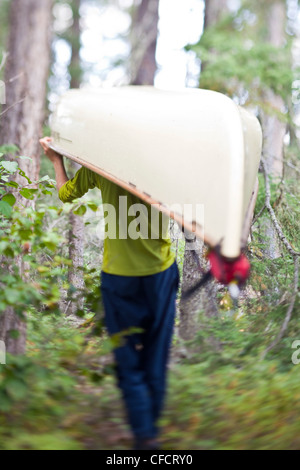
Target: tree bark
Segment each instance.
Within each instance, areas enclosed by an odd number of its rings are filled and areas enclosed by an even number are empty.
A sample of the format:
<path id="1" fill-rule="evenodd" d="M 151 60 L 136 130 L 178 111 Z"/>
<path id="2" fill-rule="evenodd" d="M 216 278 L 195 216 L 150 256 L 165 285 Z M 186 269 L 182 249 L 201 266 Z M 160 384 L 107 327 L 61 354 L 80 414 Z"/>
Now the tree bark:
<path id="1" fill-rule="evenodd" d="M 284 112 L 285 108 L 283 99 L 270 91 L 266 96 L 266 100 L 272 111 L 268 114 L 264 113 L 263 120 L 264 134 L 265 138 L 264 145 L 264 154 L 266 158 L 267 169 L 269 174 L 275 178 L 281 178 L 283 174 L 283 142 L 286 131 L 286 123 L 280 121 L 276 115 L 276 112 Z M 284 46 L 286 39 L 285 27 L 286 23 L 286 16 L 285 3 L 281 0 L 275 0 L 270 4 L 267 21 L 268 33 L 267 39 L 269 43 L 275 47 L 280 48 Z"/>
<path id="2" fill-rule="evenodd" d="M 283 152 L 284 138 L 286 131 L 286 123 L 282 122 L 277 116 L 278 113 L 283 113 L 285 108 L 284 102 L 282 98 L 271 91 L 268 91 L 265 96 L 266 101 L 270 110 L 270 113 L 263 112 L 262 117 L 262 124 L 264 137 L 263 152 L 266 164 L 266 170 L 268 174 L 275 181 L 279 182 L 283 176 Z M 284 44 L 286 39 L 285 27 L 286 23 L 286 16 L 285 3 L 281 0 L 273 0 L 268 9 L 267 26 L 268 30 L 267 41 L 275 47 L 281 48 Z M 263 236 L 267 241 L 265 249 L 266 256 L 270 259 L 275 259 L 280 257 L 280 249 L 277 235 L 273 225 L 269 219 L 263 218 L 262 220 Z"/>
<path id="3" fill-rule="evenodd" d="M 75 315 L 77 310 L 82 310 L 84 303 L 83 298 L 81 293 L 84 286 L 83 270 L 84 260 L 84 218 L 76 215 L 70 211 L 69 220 L 69 257 L 73 265 L 69 267 L 68 276 L 68 282 L 75 290 L 75 296 L 73 293 L 73 300 L 70 302 L 66 312 L 69 315 Z M 80 57 L 81 42 L 80 41 L 81 30 L 80 25 L 80 12 L 81 0 L 73 0 L 72 6 L 73 16 L 73 22 L 70 33 L 71 55 L 71 59 L 69 67 L 70 79 L 70 88 L 79 88 L 81 84 L 82 73 Z M 69 161 L 68 164 L 72 177 L 81 166 L 72 161 Z"/>
<path id="4" fill-rule="evenodd" d="M 40 149 L 38 139 L 40 137 L 44 115 L 46 92 L 46 88 L 50 58 L 50 24 L 52 0 L 12 0 L 10 16 L 10 31 L 8 49 L 9 54 L 5 71 L 6 93 L 6 105 L 3 109 L 4 114 L 0 124 L 1 133 L 0 138 L 0 144 L 16 144 L 23 155 L 30 156 L 32 160 L 20 160 L 20 167 L 33 180 L 38 178 L 40 166 Z M 21 184 L 24 183 L 24 179 L 18 175 L 15 180 Z"/>
<path id="5" fill-rule="evenodd" d="M 207 318 L 217 315 L 218 311 L 216 300 L 217 287 L 213 281 L 209 281 L 207 285 L 193 294 L 189 299 L 181 298 L 179 307 L 180 311 L 180 323 L 179 332 L 181 337 L 185 340 L 191 340 L 197 331 L 197 325 L 198 315 L 202 310 Z M 191 250 L 189 239 L 185 238 L 184 264 L 183 268 L 182 291 L 186 291 L 194 285 L 201 275 L 195 260 L 195 253 L 198 258 L 198 263 L 202 270 L 207 270 L 208 268 L 203 256 L 203 243 L 199 240 L 195 245 L 195 251 Z M 227 0 L 205 0 L 205 13 L 204 28 L 208 28 L 214 25 L 220 20 L 222 15 L 228 11 L 227 6 Z M 202 71 L 206 64 L 202 63 Z"/>
<path id="6" fill-rule="evenodd" d="M 199 289 L 188 298 L 181 297 L 179 306 L 180 312 L 180 320 L 179 333 L 181 338 L 185 340 L 191 340 L 195 335 L 199 321 L 199 313 L 204 312 L 206 317 L 210 318 L 217 315 L 218 311 L 216 300 L 216 294 L 214 282 L 209 281 L 206 285 Z M 204 257 L 204 243 L 196 238 L 185 237 L 185 247 L 182 282 L 181 287 L 183 293 L 193 287 L 208 268 L 207 264 Z"/>
<path id="7" fill-rule="evenodd" d="M 42 133 L 42 126 L 44 117 L 46 94 L 46 89 L 50 60 L 50 45 L 52 0 L 12 0 L 10 14 L 10 30 L 8 46 L 9 54 L 5 70 L 6 94 L 6 104 L 3 108 L 4 113 L 0 123 L 0 145 L 7 144 L 15 144 L 19 149 L 20 155 L 30 156 L 32 160 L 20 160 L 19 165 L 31 180 L 37 180 L 39 176 L 40 164 L 40 154 L 39 139 Z M 9 308 L 1 317 L 0 326 L 0 337 L 6 344 L 7 352 L 14 354 L 24 354 L 26 344 L 26 322 L 16 315 L 13 308 Z M 21 185 L 28 182 L 19 174 L 13 179 Z M 14 338 L 9 334 L 13 330 L 19 332 L 18 338 Z M 23 275 L 21 260 L 15 260 L 20 270 Z M 33 205 L 33 201 L 22 200 L 22 204 Z"/>
<path id="8" fill-rule="evenodd" d="M 227 0 L 205 0 L 205 10 L 204 25 L 204 29 L 206 29 L 211 26 L 216 24 L 221 18 L 222 15 L 228 11 Z"/>
<path id="9" fill-rule="evenodd" d="M 135 13 L 133 20 L 133 24 L 131 38 L 132 47 L 131 58 L 131 85 L 153 85 L 157 66 L 155 57 L 156 53 L 158 31 L 159 11 L 159 0 L 142 0 Z"/>
<path id="10" fill-rule="evenodd" d="M 71 59 L 69 67 L 70 77 L 71 77 L 70 84 L 70 88 L 79 88 L 81 84 L 82 76 L 82 70 L 80 57 L 81 41 L 80 39 L 81 35 L 80 18 L 80 14 L 81 0 L 73 0 L 72 5 L 73 18 L 73 22 L 70 33 L 71 53 Z"/>

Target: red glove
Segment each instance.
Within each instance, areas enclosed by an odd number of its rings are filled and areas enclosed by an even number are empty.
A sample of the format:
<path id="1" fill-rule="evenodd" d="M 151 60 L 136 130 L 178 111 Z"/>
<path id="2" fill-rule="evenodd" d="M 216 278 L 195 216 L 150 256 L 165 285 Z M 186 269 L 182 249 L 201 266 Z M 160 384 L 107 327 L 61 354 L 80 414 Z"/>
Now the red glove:
<path id="1" fill-rule="evenodd" d="M 225 285 L 229 284 L 233 281 L 237 281 L 238 284 L 241 285 L 247 280 L 250 274 L 250 264 L 246 256 L 242 254 L 236 259 L 232 261 L 229 261 L 217 252 L 213 250 L 208 253 L 207 256 L 210 262 L 211 268 L 211 272 L 216 279 L 221 283 Z"/>

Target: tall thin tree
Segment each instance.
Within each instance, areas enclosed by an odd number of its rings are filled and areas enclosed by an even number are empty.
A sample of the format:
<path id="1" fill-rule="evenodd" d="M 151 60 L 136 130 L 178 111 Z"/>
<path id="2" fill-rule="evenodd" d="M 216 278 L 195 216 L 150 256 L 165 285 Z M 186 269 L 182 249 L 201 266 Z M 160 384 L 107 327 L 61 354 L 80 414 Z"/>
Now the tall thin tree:
<path id="1" fill-rule="evenodd" d="M 42 126 L 44 117 L 46 96 L 46 89 L 50 60 L 50 44 L 52 0 L 11 0 L 8 49 L 9 55 L 5 70 L 6 94 L 6 106 L 3 110 L 4 114 L 0 123 L 0 144 L 14 144 L 19 148 L 20 154 L 31 157 L 31 160 L 25 159 L 20 161 L 21 169 L 34 180 L 38 179 L 40 166 L 40 154 L 39 139 L 42 133 Z M 8 353 L 21 354 L 25 352 L 26 340 L 26 323 L 15 314 L 13 307 L 4 312 L 0 319 L 0 338 L 5 341 Z M 25 181 L 21 175 L 17 174 L 14 180 L 22 185 Z M 9 333 L 16 330 L 20 333 L 17 338 Z M 22 204 L 32 205 L 33 201 L 25 200 Z"/>
<path id="2" fill-rule="evenodd" d="M 83 299 L 81 295 L 81 291 L 84 286 L 83 272 L 84 258 L 84 222 L 83 217 L 76 215 L 71 210 L 69 217 L 69 257 L 73 265 L 69 267 L 68 276 L 69 284 L 74 288 L 77 293 L 73 298 L 68 307 L 67 314 L 76 314 L 77 309 L 82 309 L 83 305 Z M 80 57 L 81 41 L 80 12 L 81 0 L 73 0 L 72 4 L 73 22 L 69 32 L 69 40 L 71 47 L 71 59 L 69 67 L 70 79 L 70 87 L 75 89 L 81 86 L 82 70 Z M 74 162 L 68 161 L 68 170 L 71 175 L 78 170 L 79 165 Z"/>
<path id="3" fill-rule="evenodd" d="M 186 340 L 192 339 L 197 328 L 197 318 L 200 311 L 204 312 L 206 317 L 211 317 L 216 315 L 218 311 L 216 301 L 216 287 L 210 280 L 206 286 L 196 291 L 189 297 L 182 296 L 180 300 L 180 324 L 179 331 L 182 338 Z M 204 272 L 207 268 L 204 255 L 204 245 L 201 241 L 197 240 L 195 236 L 189 236 L 185 238 L 185 246 L 182 281 L 182 292 L 185 292 L 195 285 L 201 275 L 201 271 Z M 206 29 L 216 24 L 228 10 L 227 5 L 227 0 L 205 0 L 205 7 L 204 28 Z M 202 71 L 206 64 L 202 63 Z"/>
<path id="4" fill-rule="evenodd" d="M 153 85 L 156 71 L 157 71 L 156 54 L 158 32 L 159 10 L 159 0 L 142 0 L 134 11 L 133 22 L 133 26 L 131 32 L 131 42 L 132 46 L 131 57 L 131 85 Z"/>
<path id="5" fill-rule="evenodd" d="M 277 184 L 283 176 L 283 155 L 284 139 L 286 132 L 287 124 L 277 116 L 285 112 L 285 104 L 283 99 L 270 90 L 265 93 L 264 99 L 268 106 L 269 111 L 262 112 L 262 120 L 264 139 L 263 150 L 266 166 L 266 170 Z M 266 7 L 266 24 L 267 30 L 266 41 L 273 46 L 279 48 L 284 46 L 286 39 L 286 6 L 284 0 L 272 0 Z M 265 248 L 265 253 L 268 258 L 273 259 L 280 257 L 280 251 L 279 244 L 275 228 L 269 219 L 262 219 L 263 237 L 267 240 Z"/>
<path id="6" fill-rule="evenodd" d="M 228 12 L 228 0 L 205 0 L 205 10 L 204 25 L 204 29 L 206 29 L 216 24 L 221 18 L 224 13 Z"/>

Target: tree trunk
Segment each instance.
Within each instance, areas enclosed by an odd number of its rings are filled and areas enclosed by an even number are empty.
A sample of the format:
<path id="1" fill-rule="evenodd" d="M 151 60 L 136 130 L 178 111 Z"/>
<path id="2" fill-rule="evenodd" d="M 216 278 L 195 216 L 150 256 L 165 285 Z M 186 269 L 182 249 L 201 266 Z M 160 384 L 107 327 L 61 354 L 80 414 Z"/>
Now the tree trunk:
<path id="1" fill-rule="evenodd" d="M 179 332 L 181 337 L 186 340 L 192 339 L 197 329 L 197 321 L 199 312 L 203 311 L 208 318 L 217 314 L 218 310 L 216 300 L 217 287 L 213 281 L 209 281 L 207 285 L 187 299 L 181 297 L 179 306 L 180 312 L 180 323 Z M 203 244 L 200 240 L 195 246 L 195 251 L 191 250 L 191 244 L 186 237 L 185 242 L 184 264 L 183 268 L 182 291 L 186 291 L 194 285 L 201 275 L 195 260 L 195 253 L 199 260 L 198 262 L 202 270 L 207 270 L 208 268 L 203 256 Z M 208 28 L 216 24 L 220 19 L 222 15 L 228 11 L 227 6 L 227 0 L 205 0 L 205 13 L 204 28 Z M 202 63 L 202 71 L 206 64 Z"/>
<path id="2" fill-rule="evenodd" d="M 84 286 L 83 270 L 84 260 L 84 217 L 78 216 L 71 212 L 69 216 L 69 257 L 73 265 L 69 267 L 68 276 L 69 284 L 76 290 L 72 300 L 69 305 L 66 312 L 69 315 L 75 315 L 77 310 L 83 308 L 84 302 L 81 292 Z M 82 71 L 80 57 L 80 50 L 81 46 L 80 37 L 81 32 L 80 23 L 80 12 L 81 0 L 73 0 L 72 4 L 73 18 L 73 23 L 70 32 L 71 55 L 71 59 L 69 67 L 69 71 L 71 79 L 70 84 L 70 88 L 79 88 L 81 83 Z M 72 177 L 81 166 L 72 161 L 68 161 L 68 166 L 70 170 Z"/>
<path id="3" fill-rule="evenodd" d="M 272 111 L 268 114 L 264 113 L 263 120 L 264 134 L 265 138 L 264 147 L 264 154 L 266 157 L 267 170 L 270 175 L 275 178 L 282 178 L 283 172 L 283 142 L 286 131 L 286 123 L 280 121 L 276 115 L 276 112 L 284 112 L 285 108 L 283 99 L 270 91 L 265 98 Z M 286 16 L 285 3 L 281 0 L 274 0 L 269 7 L 269 12 L 267 21 L 268 33 L 268 42 L 275 47 L 279 48 L 283 47 L 286 39 L 285 27 L 286 23 Z"/>
<path id="4" fill-rule="evenodd" d="M 221 18 L 221 17 L 224 13 L 228 12 L 228 8 L 227 4 L 228 0 L 205 0 L 205 8 L 204 29 L 205 29 L 216 24 Z"/>
<path id="5" fill-rule="evenodd" d="M 216 301 L 216 297 L 215 286 L 213 282 L 209 281 L 205 286 L 198 290 L 188 298 L 181 297 L 180 302 L 180 324 L 179 329 L 180 337 L 185 340 L 191 340 L 194 336 L 199 323 L 198 318 L 201 311 L 204 312 L 207 318 L 215 316 L 218 312 Z M 183 270 L 182 283 L 181 288 L 183 293 L 195 285 L 205 271 L 207 271 L 208 267 L 204 257 L 204 243 L 194 237 L 186 237 L 185 242 L 185 248 Z"/>
<path id="6" fill-rule="evenodd" d="M 81 41 L 80 39 L 81 35 L 80 18 L 80 12 L 81 0 L 73 0 L 72 5 L 73 19 L 73 23 L 71 27 L 70 35 L 71 51 L 71 59 L 69 67 L 69 71 L 71 79 L 70 84 L 70 88 L 79 88 L 81 84 L 82 76 L 82 70 L 80 58 Z"/>
<path id="7" fill-rule="evenodd" d="M 131 38 L 132 47 L 131 58 L 131 85 L 153 85 L 157 66 L 155 57 L 156 53 L 158 31 L 159 11 L 159 0 L 142 0 L 135 13 L 133 20 L 133 24 Z"/>
<path id="8" fill-rule="evenodd" d="M 266 164 L 266 170 L 274 182 L 279 182 L 283 176 L 283 148 L 284 138 L 286 131 L 286 124 L 277 117 L 277 113 L 284 112 L 285 105 L 283 100 L 280 96 L 276 96 L 271 90 L 264 96 L 270 110 L 269 113 L 264 112 L 262 116 L 262 122 L 264 138 L 263 149 L 263 153 Z M 284 44 L 286 39 L 285 27 L 286 19 L 285 3 L 281 0 L 275 0 L 270 4 L 268 14 L 267 22 L 268 34 L 267 41 L 275 47 L 281 48 Z M 280 249 L 276 231 L 269 219 L 262 219 L 263 235 L 267 242 L 266 244 L 265 253 L 268 258 L 273 259 L 280 257 Z"/>
<path id="9" fill-rule="evenodd" d="M 8 47 L 9 56 L 7 62 L 5 71 L 6 93 L 6 105 L 3 109 L 4 114 L 0 123 L 0 145 L 7 144 L 15 144 L 19 149 L 21 155 L 29 156 L 32 160 L 20 160 L 19 164 L 22 170 L 33 180 L 39 179 L 40 155 L 39 139 L 42 134 L 42 127 L 44 116 L 46 93 L 46 89 L 50 60 L 50 41 L 52 0 L 12 0 L 10 15 L 10 31 Z M 0 337 L 6 344 L 7 352 L 14 354 L 21 354 L 25 353 L 26 337 L 26 323 L 14 313 L 13 308 L 9 308 L 1 317 L 0 326 Z M 18 174 L 15 178 L 16 182 L 22 185 L 27 181 Z M 21 260 L 15 260 L 16 265 L 20 267 L 20 274 L 24 274 Z M 19 331 L 18 338 L 13 338 L 10 334 L 12 330 Z M 33 205 L 32 201 L 22 199 L 22 204 Z"/>
<path id="10" fill-rule="evenodd" d="M 50 24 L 52 0 L 12 0 L 10 18 L 10 32 L 8 48 L 9 54 L 5 71 L 6 93 L 6 106 L 3 110 L 5 114 L 0 123 L 1 132 L 0 139 L 1 144 L 14 144 L 18 146 L 21 154 L 29 156 L 33 159 L 20 161 L 21 169 L 34 180 L 38 178 L 40 166 L 40 148 L 38 140 L 41 134 L 45 106 L 46 88 L 50 58 Z M 24 183 L 24 179 L 19 174 L 16 179 L 20 184 Z"/>

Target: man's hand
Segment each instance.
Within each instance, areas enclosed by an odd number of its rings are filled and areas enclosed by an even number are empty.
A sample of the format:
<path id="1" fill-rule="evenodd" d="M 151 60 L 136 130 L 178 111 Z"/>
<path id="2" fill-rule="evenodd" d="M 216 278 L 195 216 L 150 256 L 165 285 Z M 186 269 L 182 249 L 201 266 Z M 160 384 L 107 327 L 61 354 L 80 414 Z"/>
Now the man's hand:
<path id="1" fill-rule="evenodd" d="M 50 137 L 45 137 L 39 140 L 40 144 L 42 147 L 46 156 L 50 159 L 51 162 L 54 163 L 59 160 L 62 160 L 62 156 L 50 148 L 49 145 L 52 141 L 52 138 Z"/>
<path id="2" fill-rule="evenodd" d="M 44 137 L 39 141 L 46 155 L 54 165 L 55 174 L 57 185 L 57 189 L 59 190 L 68 180 L 63 161 L 63 157 L 59 154 L 50 148 L 49 145 L 52 141 L 53 140 L 49 137 Z"/>

